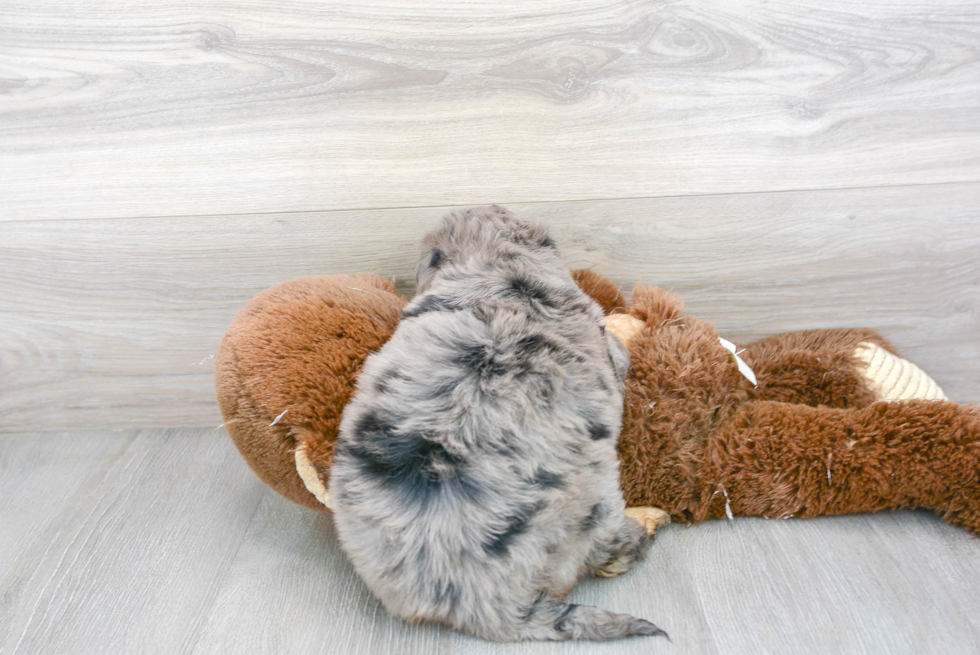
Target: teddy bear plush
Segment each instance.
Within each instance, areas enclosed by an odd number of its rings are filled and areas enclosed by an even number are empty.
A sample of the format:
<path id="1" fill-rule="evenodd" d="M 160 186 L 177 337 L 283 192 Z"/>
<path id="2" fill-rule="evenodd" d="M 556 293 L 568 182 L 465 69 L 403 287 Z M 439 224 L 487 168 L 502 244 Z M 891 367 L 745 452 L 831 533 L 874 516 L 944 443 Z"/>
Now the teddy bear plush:
<path id="1" fill-rule="evenodd" d="M 610 326 L 629 346 L 632 363 L 626 386 L 623 432 L 620 439 L 621 481 L 628 504 L 661 507 L 676 520 L 700 520 L 733 516 L 806 517 L 907 508 L 927 508 L 976 534 L 980 533 L 980 408 L 949 402 L 935 382 L 916 366 L 898 356 L 893 346 L 871 329 L 822 329 L 776 335 L 733 353 L 722 344 L 714 326 L 682 313 L 680 299 L 654 286 L 637 285 L 628 304 L 612 283 L 589 271 L 579 271 L 576 281 L 606 309 Z"/>
<path id="2" fill-rule="evenodd" d="M 713 326 L 683 313 L 679 298 L 656 287 L 638 284 L 628 301 L 611 281 L 591 271 L 576 271 L 576 283 L 605 309 L 608 328 L 627 344 L 633 361 L 626 384 L 623 427 L 619 442 L 621 482 L 628 505 L 647 508 L 636 515 L 651 531 L 670 520 L 693 521 L 737 516 L 804 517 L 906 508 L 928 508 L 950 522 L 980 535 L 980 408 L 950 402 L 922 370 L 900 357 L 887 341 L 871 329 L 824 329 L 783 334 L 740 348 L 720 338 Z M 361 364 L 392 335 L 405 302 L 390 281 L 374 275 L 335 276 L 295 279 L 260 293 L 238 315 L 222 341 L 216 360 L 216 391 L 227 431 L 252 469 L 263 481 L 285 497 L 313 509 L 329 511 L 328 479 L 334 443 L 343 408 L 352 396 Z"/>

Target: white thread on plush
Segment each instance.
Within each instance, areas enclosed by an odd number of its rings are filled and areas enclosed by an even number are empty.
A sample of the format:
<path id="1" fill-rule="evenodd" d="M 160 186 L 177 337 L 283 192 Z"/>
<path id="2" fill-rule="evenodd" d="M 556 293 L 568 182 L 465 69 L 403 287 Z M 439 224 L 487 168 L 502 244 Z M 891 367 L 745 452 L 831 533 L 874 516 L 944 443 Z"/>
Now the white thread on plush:
<path id="1" fill-rule="evenodd" d="M 606 329 L 618 337 L 624 344 L 628 344 L 630 340 L 642 331 L 645 326 L 644 321 L 627 314 L 613 314 L 606 317 Z M 736 362 L 739 372 L 757 387 L 757 380 L 753 370 L 739 356 L 734 344 L 724 339 L 719 338 L 720 344 L 732 353 Z"/>
<path id="2" fill-rule="evenodd" d="M 861 342 L 854 352 L 854 356 L 865 364 L 864 376 L 872 389 L 884 401 L 896 401 L 916 399 L 931 400 L 948 400 L 938 384 L 916 365 L 892 354 L 879 346 L 868 342 Z"/>
<path id="3" fill-rule="evenodd" d="M 723 338 L 719 337 L 720 344 L 733 355 L 736 362 L 738 371 L 757 388 L 758 384 L 757 378 L 752 368 L 739 356 L 742 351 L 738 351 L 736 344 Z"/>
<path id="4" fill-rule="evenodd" d="M 301 442 L 296 449 L 294 453 L 296 468 L 297 472 L 304 483 L 308 491 L 316 497 L 316 499 L 329 509 L 333 509 L 329 493 L 326 487 L 320 478 L 315 467 L 310 460 L 306 444 Z"/>

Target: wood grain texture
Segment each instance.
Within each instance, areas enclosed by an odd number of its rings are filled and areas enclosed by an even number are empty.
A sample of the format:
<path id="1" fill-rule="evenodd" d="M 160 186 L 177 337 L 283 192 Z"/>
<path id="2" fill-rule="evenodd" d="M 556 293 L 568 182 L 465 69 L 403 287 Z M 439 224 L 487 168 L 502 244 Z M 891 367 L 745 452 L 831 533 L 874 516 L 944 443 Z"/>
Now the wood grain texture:
<path id="1" fill-rule="evenodd" d="M 113 431 L 108 434 L 46 434 L 40 440 L 34 435 L 12 434 L 0 437 L 0 497 L 8 510 L 4 512 L 0 540 L 0 574 L 8 575 L 7 566 L 24 567 L 23 557 L 42 548 L 56 537 L 61 527 L 56 520 L 64 506 L 80 495 L 90 495 L 106 475 L 109 468 L 131 444 L 136 435 L 130 431 Z M 20 573 L 4 579 L 5 590 L 18 590 L 27 578 Z M 0 615 L 5 615 L 10 606 L 6 595 L 0 602 Z M 0 653 L 4 641 L 0 637 Z"/>
<path id="2" fill-rule="evenodd" d="M 247 213 L 537 201 L 980 181 L 980 15 L 973 0 L 927 0 L 915 3 L 800 0 L 774 4 L 760 0 L 684 2 L 553 0 L 426 3 L 396 0 L 361 2 L 208 0 L 204 2 L 122 0 L 99 8 L 64 0 L 12 0 L 0 8 L 0 221 Z"/>
<path id="3" fill-rule="evenodd" d="M 0 525 L 16 527 L 21 535 L 13 550 L 0 550 L 0 599 L 0 652 L 7 654 L 72 653 L 185 653 L 197 638 L 201 623 L 235 554 L 262 495 L 270 493 L 247 468 L 225 434 L 197 430 L 188 432 L 78 432 L 0 437 L 0 452 L 4 453 L 0 478 L 17 493 L 0 507 Z M 58 479 L 84 479 L 84 483 L 61 490 Z M 43 479 L 52 487 L 27 495 Z"/>
<path id="4" fill-rule="evenodd" d="M 767 616 L 766 630 L 731 630 L 725 635 L 728 652 L 787 653 L 786 643 L 805 643 L 807 653 L 974 653 L 980 646 L 980 621 L 976 619 L 977 597 L 961 594 L 966 579 L 976 578 L 971 569 L 980 553 L 973 538 L 945 525 L 941 530 L 934 517 L 918 512 L 793 521 L 739 520 L 728 529 L 738 535 L 723 535 L 724 525 L 712 524 L 713 531 L 692 530 L 685 555 L 690 566 L 700 573 L 696 583 L 710 625 L 730 625 L 754 617 Z M 951 552 L 968 553 L 966 558 Z"/>
<path id="5" fill-rule="evenodd" d="M 425 228 L 446 210 L 433 208 L 200 218 L 16 222 L 6 224 L 0 250 L 0 430 L 109 425 L 117 427 L 216 426 L 221 422 L 213 394 L 213 353 L 236 312 L 258 291 L 287 279 L 313 274 L 371 272 L 394 277 L 403 293 L 411 293 L 417 243 Z M 952 400 L 980 401 L 980 183 L 917 187 L 512 205 L 517 213 L 554 223 L 569 267 L 593 267 L 630 289 L 638 278 L 678 291 L 691 313 L 717 324 L 727 338 L 742 342 L 789 330 L 833 326 L 876 327 L 941 384 Z"/>
<path id="6" fill-rule="evenodd" d="M 339 549 L 331 518 L 291 504 L 256 482 L 224 434 L 198 429 L 150 431 L 80 431 L 0 436 L 0 482 L 6 495 L 0 507 L 0 651 L 8 655 L 71 653 L 157 653 L 200 655 L 212 653 L 378 655 L 517 655 L 678 653 L 716 655 L 797 653 L 940 654 L 977 652 L 980 647 L 980 549 L 975 538 L 923 512 L 910 512 L 801 520 L 742 519 L 663 528 L 643 562 L 627 575 L 613 580 L 589 579 L 575 588 L 570 600 L 645 616 L 669 630 L 672 640 L 638 639 L 606 644 L 542 643 L 495 644 L 432 626 L 413 626 L 389 618 L 356 575 Z M 39 500 L 35 485 L 64 479 L 66 488 Z M 6 526 L 14 526 L 22 536 L 10 542 Z"/>
<path id="7" fill-rule="evenodd" d="M 353 571 L 339 547 L 331 517 L 314 514 L 272 494 L 265 499 L 249 529 L 194 650 L 194 655 L 234 652 L 263 653 L 322 653 L 326 643 L 332 655 L 385 655 L 399 653 L 423 655 L 577 653 L 655 654 L 674 652 L 669 642 L 639 639 L 615 644 L 499 644 L 484 642 L 438 626 L 415 626 L 390 618 Z M 672 569 L 679 554 L 667 544 L 642 565 L 644 573 L 613 580 L 588 580 L 574 590 L 572 601 L 640 615 L 662 624 L 669 623 L 673 643 L 684 642 L 684 653 L 715 654 L 715 649 L 686 569 Z"/>

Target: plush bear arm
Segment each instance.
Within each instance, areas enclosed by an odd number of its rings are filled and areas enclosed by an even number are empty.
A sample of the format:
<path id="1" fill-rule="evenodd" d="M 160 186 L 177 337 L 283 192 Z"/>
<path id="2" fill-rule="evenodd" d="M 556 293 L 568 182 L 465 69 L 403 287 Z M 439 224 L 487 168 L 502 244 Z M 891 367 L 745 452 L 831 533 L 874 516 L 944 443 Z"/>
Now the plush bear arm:
<path id="1" fill-rule="evenodd" d="M 938 385 L 919 368 L 898 356 L 893 346 L 873 329 L 861 328 L 811 330 L 780 334 L 748 346 L 740 355 L 755 372 L 759 385 L 752 392 L 753 400 L 768 400 L 840 408 L 864 407 L 877 400 L 946 399 Z"/>
<path id="2" fill-rule="evenodd" d="M 901 402 L 878 402 L 859 409 L 819 408 L 773 402 L 747 403 L 710 437 L 697 476 L 701 484 L 700 502 L 692 514 L 695 520 L 732 516 L 803 517 L 907 508 L 930 508 L 951 523 L 980 535 L 980 408 L 943 401 L 912 400 Z"/>
<path id="3" fill-rule="evenodd" d="M 890 344 L 874 331 L 869 329 L 826 329 L 802 331 L 780 334 L 747 346 L 740 355 L 755 372 L 759 384 L 752 394 L 753 399 L 775 401 L 841 408 L 864 407 L 879 399 L 862 373 L 862 364 L 856 355 L 859 345 L 863 343 L 875 344 L 891 352 L 895 352 Z"/>

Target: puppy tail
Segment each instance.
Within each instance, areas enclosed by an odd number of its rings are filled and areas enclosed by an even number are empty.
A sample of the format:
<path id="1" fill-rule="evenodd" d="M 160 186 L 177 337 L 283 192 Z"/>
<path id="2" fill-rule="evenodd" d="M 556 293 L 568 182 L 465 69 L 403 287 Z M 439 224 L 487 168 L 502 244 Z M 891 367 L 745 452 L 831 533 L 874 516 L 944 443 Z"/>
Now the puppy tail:
<path id="1" fill-rule="evenodd" d="M 566 603 L 545 598 L 535 604 L 519 628 L 516 639 L 531 640 L 582 640 L 603 641 L 619 639 L 634 636 L 663 636 L 669 638 L 666 632 L 648 621 L 624 614 L 615 613 L 593 607 Z"/>

